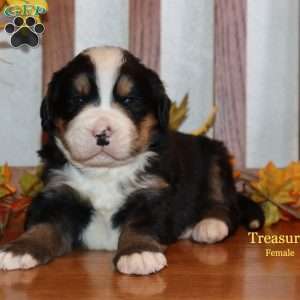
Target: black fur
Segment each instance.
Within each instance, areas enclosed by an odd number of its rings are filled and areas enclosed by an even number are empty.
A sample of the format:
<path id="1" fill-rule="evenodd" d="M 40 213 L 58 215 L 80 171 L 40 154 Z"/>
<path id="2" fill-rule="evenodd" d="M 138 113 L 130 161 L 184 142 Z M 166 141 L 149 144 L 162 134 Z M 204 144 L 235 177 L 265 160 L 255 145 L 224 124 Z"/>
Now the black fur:
<path id="1" fill-rule="evenodd" d="M 223 144 L 205 137 L 196 137 L 176 132 L 170 132 L 164 138 L 168 140 L 167 147 L 161 151 L 157 159 L 154 160 L 147 172 L 161 176 L 169 183 L 169 187 L 160 191 L 154 190 L 142 190 L 130 196 L 127 202 L 124 206 L 114 217 L 113 221 L 115 226 L 120 226 L 129 222 L 133 223 L 136 229 L 144 231 L 152 235 L 158 235 L 160 242 L 164 244 L 174 243 L 187 227 L 191 227 L 205 217 L 216 217 L 222 219 L 228 224 L 231 233 L 235 230 L 239 222 L 240 215 L 237 203 L 237 195 L 234 186 L 231 167 L 229 161 L 229 157 Z M 214 199 L 211 194 L 210 187 L 210 180 L 208 172 L 214 164 L 218 164 L 222 172 L 222 181 L 218 184 L 222 185 L 222 192 L 224 195 L 224 202 L 220 199 Z"/>
<path id="2" fill-rule="evenodd" d="M 129 110 L 131 116 L 134 121 L 137 122 L 142 119 L 147 114 L 153 112 L 159 122 L 159 129 L 165 130 L 168 128 L 169 118 L 170 101 L 166 93 L 161 81 L 156 73 L 142 64 L 137 58 L 127 51 L 124 51 L 124 60 L 125 62 L 121 68 L 120 74 L 124 75 L 128 75 L 131 80 L 135 83 L 132 92 L 132 100 L 129 105 L 125 105 L 126 109 Z M 118 95 L 115 93 L 114 98 L 118 100 Z M 122 99 L 119 99 L 120 104 L 123 105 Z"/>
<path id="3" fill-rule="evenodd" d="M 260 206 L 254 202 L 246 196 L 242 194 L 238 194 L 238 204 L 240 208 L 241 214 L 241 224 L 246 228 L 251 231 L 255 230 L 255 231 L 261 228 L 265 221 L 264 213 L 263 212 Z M 255 221 L 255 226 L 253 226 L 253 221 Z M 252 228 L 251 226 L 252 223 Z"/>
<path id="4" fill-rule="evenodd" d="M 42 179 L 46 182 L 48 177 L 49 179 L 49 171 L 62 168 L 67 162 L 67 160 L 62 152 L 57 146 L 54 139 L 54 136 L 49 133 L 47 137 L 47 142 L 44 143 L 41 150 L 37 151 L 39 155 L 42 160 L 44 167 L 44 171 L 42 175 Z"/>
<path id="5" fill-rule="evenodd" d="M 42 103 L 41 110 L 41 117 L 43 129 L 52 134 L 55 129 L 55 120 L 60 119 L 66 121 L 70 121 L 73 117 L 79 113 L 83 106 L 89 103 L 99 103 L 99 97 L 96 85 L 95 73 L 94 66 L 88 56 L 81 54 L 76 57 L 68 64 L 63 68 L 54 74 L 51 81 L 48 86 L 47 94 Z M 86 75 L 89 81 L 91 88 L 90 93 L 86 95 L 79 94 L 74 85 L 74 81 L 78 75 L 82 75 L 82 74 Z"/>

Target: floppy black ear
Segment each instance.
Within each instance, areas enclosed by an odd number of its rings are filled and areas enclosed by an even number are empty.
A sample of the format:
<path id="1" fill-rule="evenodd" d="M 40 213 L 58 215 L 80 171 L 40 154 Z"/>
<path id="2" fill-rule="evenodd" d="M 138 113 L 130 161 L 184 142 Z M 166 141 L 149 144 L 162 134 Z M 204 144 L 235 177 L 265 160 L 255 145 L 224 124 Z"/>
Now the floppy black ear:
<path id="1" fill-rule="evenodd" d="M 48 97 L 49 96 L 45 96 L 42 102 L 40 109 L 41 125 L 43 130 L 46 131 L 50 130 L 52 126 L 52 118 L 51 113 L 49 108 Z"/>
<path id="2" fill-rule="evenodd" d="M 171 102 L 168 96 L 164 92 L 160 99 L 158 107 L 158 117 L 159 123 L 161 128 L 166 130 L 169 126 L 169 116 L 170 112 Z"/>
<path id="3" fill-rule="evenodd" d="M 61 79 L 63 75 L 64 68 L 63 68 L 58 71 L 54 73 L 50 82 L 49 82 L 46 95 L 43 100 L 40 109 L 40 113 L 42 129 L 45 131 L 50 131 L 54 126 L 53 106 L 58 96 L 58 92 L 61 86 Z"/>
<path id="4" fill-rule="evenodd" d="M 146 68 L 148 77 L 150 80 L 150 84 L 152 88 L 152 91 L 153 95 L 157 101 L 157 116 L 159 123 L 160 128 L 167 130 L 169 127 L 169 116 L 171 104 L 171 102 L 167 94 L 166 93 L 165 88 L 160 78 L 157 73 L 150 69 Z"/>

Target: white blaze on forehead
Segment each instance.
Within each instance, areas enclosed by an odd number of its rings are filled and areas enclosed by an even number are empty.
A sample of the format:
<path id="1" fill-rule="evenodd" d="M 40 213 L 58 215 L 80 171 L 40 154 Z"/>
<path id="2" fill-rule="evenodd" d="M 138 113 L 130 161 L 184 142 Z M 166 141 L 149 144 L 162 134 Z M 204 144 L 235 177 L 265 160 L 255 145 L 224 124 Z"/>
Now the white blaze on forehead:
<path id="1" fill-rule="evenodd" d="M 101 47 L 97 48 L 92 48 L 86 51 L 86 52 L 90 57 L 96 68 L 96 73 L 97 81 L 101 103 L 101 107 L 110 107 L 112 100 L 112 95 L 114 86 L 119 75 L 120 68 L 124 61 L 123 53 L 121 49 L 116 47 Z"/>

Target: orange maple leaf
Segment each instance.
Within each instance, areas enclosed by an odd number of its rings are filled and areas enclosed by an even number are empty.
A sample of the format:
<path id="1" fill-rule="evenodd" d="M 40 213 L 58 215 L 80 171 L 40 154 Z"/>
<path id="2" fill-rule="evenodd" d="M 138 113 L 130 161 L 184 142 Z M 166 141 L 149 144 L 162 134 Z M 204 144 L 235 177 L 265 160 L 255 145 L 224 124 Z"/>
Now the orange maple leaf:
<path id="1" fill-rule="evenodd" d="M 254 189 L 252 196 L 255 201 L 260 202 L 267 200 L 270 200 L 276 203 L 281 204 L 295 204 L 299 201 L 300 197 L 300 162 L 293 162 L 289 164 L 286 168 L 277 168 L 273 162 L 269 162 L 265 168 L 259 170 L 258 176 L 258 180 L 252 181 L 251 185 Z"/>
<path id="2" fill-rule="evenodd" d="M 16 192 L 16 188 L 12 185 L 11 181 L 12 177 L 12 173 L 10 168 L 9 168 L 7 164 L 4 164 L 4 165 L 0 167 L 0 198 L 1 198 L 12 195 Z"/>

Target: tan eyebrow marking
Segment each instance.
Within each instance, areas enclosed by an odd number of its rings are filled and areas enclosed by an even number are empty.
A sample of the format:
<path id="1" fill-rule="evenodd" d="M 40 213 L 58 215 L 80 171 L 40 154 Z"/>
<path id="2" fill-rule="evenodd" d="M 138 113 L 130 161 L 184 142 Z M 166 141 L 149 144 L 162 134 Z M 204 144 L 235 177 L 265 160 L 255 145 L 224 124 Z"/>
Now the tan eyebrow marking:
<path id="1" fill-rule="evenodd" d="M 80 74 L 79 77 L 78 75 L 74 81 L 75 87 L 80 94 L 87 95 L 90 91 L 91 88 L 89 80 L 86 74 Z"/>
<path id="2" fill-rule="evenodd" d="M 131 79 L 127 76 L 126 75 L 122 75 L 117 84 L 117 91 L 118 95 L 123 96 L 127 96 L 131 91 L 133 87 L 133 83 Z"/>

